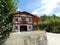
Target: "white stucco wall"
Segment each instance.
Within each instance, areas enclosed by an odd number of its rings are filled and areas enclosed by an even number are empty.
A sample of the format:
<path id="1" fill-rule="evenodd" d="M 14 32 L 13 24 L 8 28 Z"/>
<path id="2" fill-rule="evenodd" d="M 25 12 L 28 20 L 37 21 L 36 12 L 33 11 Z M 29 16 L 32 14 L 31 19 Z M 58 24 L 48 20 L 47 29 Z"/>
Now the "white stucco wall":
<path id="1" fill-rule="evenodd" d="M 29 31 L 33 29 L 33 25 L 32 27 L 33 21 L 33 17 L 29 15 L 20 14 L 22 15 L 19 14 L 14 16 L 13 17 L 13 23 L 14 21 L 13 28 L 13 32 L 15 30 L 16 31 L 20 31 L 20 26 L 24 26 L 23 25 L 27 26 L 27 30 Z M 17 23 L 21 23 L 23 15 L 25 17 L 26 17 L 27 24 L 15 24 Z M 16 30 L 14 29 L 16 25 L 18 26 L 18 30 Z M 31 29 L 29 29 L 29 26 L 31 26 Z M 17 17 L 18 21 L 15 20 Z M 28 20 L 31 19 L 31 22 Z"/>
<path id="2" fill-rule="evenodd" d="M 33 30 L 33 26 L 31 25 L 27 25 L 28 31 Z M 29 29 L 29 26 L 31 26 L 31 29 Z"/>

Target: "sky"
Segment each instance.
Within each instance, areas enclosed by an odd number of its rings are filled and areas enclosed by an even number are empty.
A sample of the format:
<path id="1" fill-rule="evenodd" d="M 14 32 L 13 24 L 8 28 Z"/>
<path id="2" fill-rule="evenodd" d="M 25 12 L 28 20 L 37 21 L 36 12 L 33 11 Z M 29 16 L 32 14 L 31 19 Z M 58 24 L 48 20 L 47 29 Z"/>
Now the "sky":
<path id="1" fill-rule="evenodd" d="M 34 14 L 38 16 L 40 16 L 44 14 L 48 15 L 49 16 L 53 14 L 56 14 L 56 16 L 60 16 L 60 0 L 18 0 L 17 8 L 18 6 L 17 11 L 26 11 L 30 13 Z"/>

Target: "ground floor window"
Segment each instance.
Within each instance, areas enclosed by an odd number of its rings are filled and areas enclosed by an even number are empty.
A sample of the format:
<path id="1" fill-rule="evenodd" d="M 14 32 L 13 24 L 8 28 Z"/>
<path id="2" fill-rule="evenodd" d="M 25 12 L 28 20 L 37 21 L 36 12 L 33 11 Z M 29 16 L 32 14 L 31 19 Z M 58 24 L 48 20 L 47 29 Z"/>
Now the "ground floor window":
<path id="1" fill-rule="evenodd" d="M 13 29 L 18 30 L 18 26 L 14 26 L 16 27 Z"/>

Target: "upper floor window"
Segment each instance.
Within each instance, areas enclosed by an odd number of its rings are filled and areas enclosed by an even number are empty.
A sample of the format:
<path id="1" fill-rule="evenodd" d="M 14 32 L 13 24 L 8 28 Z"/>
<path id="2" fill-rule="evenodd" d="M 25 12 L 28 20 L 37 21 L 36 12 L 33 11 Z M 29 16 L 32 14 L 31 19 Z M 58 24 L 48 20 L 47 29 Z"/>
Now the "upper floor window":
<path id="1" fill-rule="evenodd" d="M 32 18 L 29 18 L 29 22 L 32 22 Z"/>
<path id="2" fill-rule="evenodd" d="M 18 18 L 16 18 L 15 21 L 18 21 Z"/>
<path id="3" fill-rule="evenodd" d="M 26 21 L 26 18 L 24 17 L 21 18 L 23 19 L 21 20 Z"/>

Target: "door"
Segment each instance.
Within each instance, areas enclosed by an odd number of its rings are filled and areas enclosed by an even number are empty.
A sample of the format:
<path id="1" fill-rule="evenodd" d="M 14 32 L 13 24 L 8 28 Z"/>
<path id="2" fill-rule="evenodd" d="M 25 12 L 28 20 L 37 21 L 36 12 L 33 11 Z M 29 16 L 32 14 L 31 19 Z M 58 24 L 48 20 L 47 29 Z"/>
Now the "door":
<path id="1" fill-rule="evenodd" d="M 20 26 L 20 31 L 27 31 L 27 26 Z"/>

